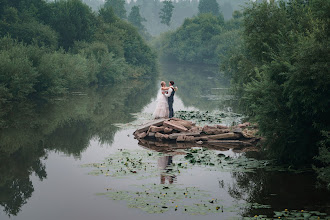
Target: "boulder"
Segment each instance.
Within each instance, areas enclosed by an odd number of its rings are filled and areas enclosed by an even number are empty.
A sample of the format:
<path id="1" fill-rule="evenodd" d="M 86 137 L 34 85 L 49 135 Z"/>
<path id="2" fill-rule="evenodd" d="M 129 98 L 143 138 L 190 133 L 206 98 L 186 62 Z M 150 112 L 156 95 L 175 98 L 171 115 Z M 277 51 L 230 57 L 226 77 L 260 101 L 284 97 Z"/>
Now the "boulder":
<path id="1" fill-rule="evenodd" d="M 160 126 L 168 119 L 157 119 L 159 120 L 154 120 L 150 122 L 145 124 L 138 128 L 135 132 L 137 133 L 141 133 L 145 131 L 148 131 L 151 125 L 152 126 Z"/>
<path id="2" fill-rule="evenodd" d="M 176 140 L 178 142 L 185 142 L 186 136 L 185 135 L 181 135 L 177 137 Z"/>
<path id="3" fill-rule="evenodd" d="M 195 137 L 191 136 L 186 136 L 185 138 L 185 142 L 195 142 Z"/>
<path id="4" fill-rule="evenodd" d="M 192 128 L 194 124 L 193 123 L 189 121 L 179 120 L 173 120 L 175 121 L 170 121 L 172 122 L 179 125 L 183 126 L 188 129 L 191 129 Z"/>
<path id="5" fill-rule="evenodd" d="M 166 127 L 164 129 L 164 133 L 168 134 L 172 132 L 174 130 L 172 128 Z"/>
<path id="6" fill-rule="evenodd" d="M 215 126 L 219 129 L 228 129 L 228 127 L 223 125 L 217 125 Z"/>
<path id="7" fill-rule="evenodd" d="M 147 135 L 147 133 L 145 132 L 141 132 L 143 133 L 136 133 L 135 137 L 138 139 L 142 139 L 146 137 Z"/>
<path id="8" fill-rule="evenodd" d="M 188 132 L 193 133 L 199 133 L 197 132 L 201 133 L 202 132 L 202 128 L 197 126 L 192 126 L 194 127 L 190 128 Z"/>
<path id="9" fill-rule="evenodd" d="M 228 133 L 221 134 L 213 135 L 208 136 L 209 139 L 218 140 L 232 140 L 239 139 L 240 137 L 240 135 L 232 132 Z"/>
<path id="10" fill-rule="evenodd" d="M 195 141 L 208 141 L 208 136 L 200 136 L 198 137 L 194 137 Z"/>
<path id="11" fill-rule="evenodd" d="M 246 123 L 240 124 L 236 127 L 242 128 L 245 128 L 251 125 L 250 124 L 249 122 L 244 122 Z"/>
<path id="12" fill-rule="evenodd" d="M 151 132 L 149 132 L 148 135 L 150 137 L 155 137 L 155 133 Z"/>
<path id="13" fill-rule="evenodd" d="M 181 133 L 177 133 L 171 134 L 169 135 L 169 139 L 175 140 L 176 139 L 180 136 L 184 135 L 187 136 L 199 136 L 200 134 L 200 132 L 194 133 L 183 132 Z"/>
<path id="14" fill-rule="evenodd" d="M 152 132 L 163 132 L 164 131 L 164 127 L 163 126 L 159 127 L 153 126 L 154 125 L 150 126 L 149 131 Z"/>
<path id="15" fill-rule="evenodd" d="M 173 121 L 164 121 L 163 124 L 165 127 L 168 127 L 178 131 L 182 131 L 180 132 L 184 131 L 182 132 L 188 131 L 188 129 L 180 124 L 176 123 Z"/>
<path id="16" fill-rule="evenodd" d="M 219 134 L 228 133 L 229 131 L 229 129 L 221 129 L 213 127 L 208 126 L 204 126 L 202 131 L 206 134 L 212 135 Z"/>

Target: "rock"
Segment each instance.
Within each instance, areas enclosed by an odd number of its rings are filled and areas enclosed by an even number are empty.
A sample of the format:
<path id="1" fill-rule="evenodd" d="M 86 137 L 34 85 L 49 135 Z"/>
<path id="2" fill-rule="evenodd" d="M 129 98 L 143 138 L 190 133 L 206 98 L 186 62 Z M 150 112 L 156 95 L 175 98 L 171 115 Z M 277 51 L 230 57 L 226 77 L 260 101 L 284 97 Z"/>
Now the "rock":
<path id="1" fill-rule="evenodd" d="M 146 137 L 147 135 L 147 133 L 145 132 L 141 132 L 143 133 L 136 133 L 136 138 L 138 139 L 142 139 Z"/>
<path id="2" fill-rule="evenodd" d="M 205 126 L 203 128 L 203 132 L 206 134 L 212 135 L 217 134 L 221 134 L 230 132 L 229 131 L 229 129 L 220 129 L 215 127 Z"/>
<path id="3" fill-rule="evenodd" d="M 193 127 L 193 123 L 189 121 L 179 120 L 173 120 L 175 121 L 170 121 L 176 124 L 181 125 L 188 129 L 191 129 Z"/>
<path id="4" fill-rule="evenodd" d="M 242 128 L 245 128 L 251 125 L 250 124 L 249 122 L 244 122 L 246 123 L 240 124 L 236 127 Z"/>
<path id="5" fill-rule="evenodd" d="M 148 135 L 150 137 L 155 137 L 155 133 L 151 132 L 149 132 Z"/>
<path id="6" fill-rule="evenodd" d="M 193 127 L 189 129 L 190 134 L 191 133 L 195 133 L 200 132 L 200 134 L 202 130 L 201 127 L 193 126 Z"/>
<path id="7" fill-rule="evenodd" d="M 163 126 L 159 127 L 153 126 L 154 125 L 150 126 L 149 131 L 152 132 L 163 132 L 164 131 L 164 127 Z"/>
<path id="8" fill-rule="evenodd" d="M 251 130 L 245 129 L 242 131 L 242 135 L 246 138 L 254 138 L 258 130 Z"/>
<path id="9" fill-rule="evenodd" d="M 228 129 L 228 127 L 223 125 L 217 125 L 215 126 L 219 129 Z"/>
<path id="10" fill-rule="evenodd" d="M 208 141 L 208 136 L 200 136 L 198 137 L 194 137 L 195 141 Z"/>
<path id="11" fill-rule="evenodd" d="M 191 136 L 185 136 L 185 142 L 195 142 L 195 137 Z"/>
<path id="12" fill-rule="evenodd" d="M 222 140 L 222 139 L 227 140 L 232 140 L 239 139 L 240 137 L 240 135 L 232 132 L 228 133 L 221 134 L 213 135 L 208 136 L 209 139 Z"/>
<path id="13" fill-rule="evenodd" d="M 176 140 L 178 142 L 185 142 L 186 135 L 185 137 L 185 135 L 181 135 L 177 137 Z"/>
<path id="14" fill-rule="evenodd" d="M 181 132 L 183 133 L 178 133 L 170 134 L 169 137 L 170 139 L 174 140 L 178 138 L 178 137 L 183 135 L 188 136 L 199 136 L 200 134 L 200 132 L 195 133 Z"/>
<path id="15" fill-rule="evenodd" d="M 166 127 L 164 129 L 164 133 L 168 134 L 172 132 L 174 130 L 172 128 Z"/>
<path id="16" fill-rule="evenodd" d="M 156 120 L 155 120 L 143 125 L 136 130 L 135 132 L 137 133 L 141 133 L 145 131 L 148 131 L 151 125 L 152 126 L 160 126 L 168 119 L 158 119 Z"/>
<path id="17" fill-rule="evenodd" d="M 196 144 L 202 145 L 203 143 L 203 141 L 197 141 Z"/>
<path id="18" fill-rule="evenodd" d="M 252 144 L 247 142 L 236 140 L 212 140 L 208 141 L 209 144 L 216 145 L 216 144 L 221 145 L 230 144 L 234 146 L 237 145 L 238 146 L 252 146 Z M 234 148 L 236 147 L 232 147 Z"/>
<path id="19" fill-rule="evenodd" d="M 189 130 L 185 127 L 179 124 L 175 123 L 172 121 L 164 121 L 163 124 L 165 127 L 168 127 L 178 131 L 182 131 L 181 132 L 183 131 L 184 132 Z"/>
<path id="20" fill-rule="evenodd" d="M 154 136 L 156 137 L 154 138 L 162 138 L 163 134 L 162 134 L 158 132 L 156 132 Z"/>

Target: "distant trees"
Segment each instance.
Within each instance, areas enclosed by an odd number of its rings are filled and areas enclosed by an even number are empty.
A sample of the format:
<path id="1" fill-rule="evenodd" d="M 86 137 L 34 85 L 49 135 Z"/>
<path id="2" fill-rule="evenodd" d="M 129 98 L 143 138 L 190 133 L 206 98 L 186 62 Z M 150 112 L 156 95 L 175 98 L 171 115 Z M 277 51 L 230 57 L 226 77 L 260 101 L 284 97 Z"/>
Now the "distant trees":
<path id="1" fill-rule="evenodd" d="M 167 33 L 161 36 L 159 40 L 160 42 L 156 45 L 161 53 L 161 57 L 163 58 L 185 63 L 193 63 L 214 64 L 214 65 L 218 63 L 217 47 L 223 42 L 219 41 L 219 36 L 223 33 L 224 29 L 224 24 L 223 20 L 209 13 L 205 14 L 203 13 L 196 17 L 189 19 L 190 18 L 185 19 L 183 25 L 174 32 Z"/>
<path id="2" fill-rule="evenodd" d="M 199 3 L 198 8 L 199 14 L 206 13 L 210 13 L 214 15 L 215 16 L 219 16 L 220 14 L 220 10 L 219 5 L 216 0 L 200 0 Z"/>
<path id="3" fill-rule="evenodd" d="M 160 15 L 161 23 L 163 24 L 167 24 L 165 25 L 170 26 L 170 22 L 171 20 L 174 7 L 172 1 L 168 0 L 167 1 L 163 1 L 163 7 L 160 12 L 159 15 Z"/>
<path id="4" fill-rule="evenodd" d="M 133 6 L 130 13 L 128 17 L 128 21 L 131 23 L 141 31 L 144 31 L 145 29 L 144 25 L 141 23 L 146 21 L 147 20 L 140 15 L 140 11 L 139 6 Z"/>
<path id="5" fill-rule="evenodd" d="M 118 17 L 122 19 L 126 19 L 127 18 L 125 6 L 125 0 L 106 0 L 104 6 L 105 7 L 112 7 L 114 12 Z"/>

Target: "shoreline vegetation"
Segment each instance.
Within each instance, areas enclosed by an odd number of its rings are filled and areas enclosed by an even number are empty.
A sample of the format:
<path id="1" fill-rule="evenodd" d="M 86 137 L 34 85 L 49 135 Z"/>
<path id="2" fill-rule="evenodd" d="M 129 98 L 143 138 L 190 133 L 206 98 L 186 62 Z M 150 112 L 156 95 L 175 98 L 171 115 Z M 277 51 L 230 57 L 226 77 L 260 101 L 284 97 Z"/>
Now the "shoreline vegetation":
<path id="1" fill-rule="evenodd" d="M 0 104 L 2 105 L 8 101 L 21 101 L 31 98 L 42 98 L 47 99 L 66 94 L 70 91 L 77 91 L 95 85 L 109 85 L 131 79 L 150 77 L 157 72 L 156 53 L 149 47 L 133 25 L 117 17 L 111 7 L 102 7 L 97 13 L 79 0 L 73 0 L 49 2 L 37 0 L 35 1 L 5 1 L 0 4 L 0 58 L 1 62 L 0 69 Z"/>

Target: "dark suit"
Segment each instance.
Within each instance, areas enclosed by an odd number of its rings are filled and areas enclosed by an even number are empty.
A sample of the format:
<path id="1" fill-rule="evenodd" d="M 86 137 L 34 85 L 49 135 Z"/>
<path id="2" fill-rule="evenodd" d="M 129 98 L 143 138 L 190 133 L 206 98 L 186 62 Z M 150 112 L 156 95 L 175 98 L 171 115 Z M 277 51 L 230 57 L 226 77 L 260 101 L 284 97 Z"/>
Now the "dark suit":
<path id="1" fill-rule="evenodd" d="M 172 87 L 172 91 L 169 97 L 168 97 L 169 113 L 169 118 L 172 118 L 174 116 L 173 107 L 174 98 L 175 92 L 173 88 Z"/>

